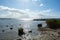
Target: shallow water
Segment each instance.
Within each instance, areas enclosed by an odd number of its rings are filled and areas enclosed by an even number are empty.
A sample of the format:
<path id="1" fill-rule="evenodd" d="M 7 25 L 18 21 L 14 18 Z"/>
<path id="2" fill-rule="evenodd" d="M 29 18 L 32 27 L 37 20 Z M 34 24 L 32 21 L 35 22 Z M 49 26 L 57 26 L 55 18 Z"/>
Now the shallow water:
<path id="1" fill-rule="evenodd" d="M 26 22 L 25 20 L 23 27 L 25 31 L 23 31 L 27 33 L 24 35 L 23 36 L 22 40 L 33 40 L 34 37 L 38 38 L 36 37 L 40 36 L 40 31 L 38 31 L 37 25 L 40 24 L 42 24 L 43 27 L 47 26 L 46 25 L 45 21 L 28 21 Z M 32 33 L 28 33 L 29 30 L 32 30 Z M 28 35 L 28 36 L 27 37 L 27 35 Z"/>
<path id="2" fill-rule="evenodd" d="M 42 24 L 43 27 L 47 26 L 46 25 L 45 21 L 23 21 L 15 22 L 17 21 L 12 21 L 11 24 L 15 25 L 13 26 L 13 30 L 8 29 L 10 28 L 10 25 L 7 29 L 7 27 L 0 28 L 0 39 L 5 40 L 6 39 L 7 40 L 11 39 L 9 40 L 14 40 L 19 38 L 18 33 L 18 28 L 22 27 L 24 30 L 25 33 L 27 33 L 20 38 L 23 40 L 27 40 L 31 39 L 32 40 L 32 38 L 40 34 L 40 32 L 38 30 L 37 26 L 38 24 Z M 4 23 L 6 20 L 4 22 L 0 22 L 4 25 L 3 26 L 6 24 L 7 24 L 11 25 L 10 24 L 9 22 L 4 24 Z M 32 30 L 32 33 L 28 33 L 29 30 Z M 6 32 L 2 32 L 2 29 L 6 30 L 4 31 Z M 20 24 L 21 24 L 21 25 L 20 26 Z M 1 26 L 0 25 L 0 27 L 1 27 Z M 27 37 L 27 35 L 28 35 L 28 36 Z"/>

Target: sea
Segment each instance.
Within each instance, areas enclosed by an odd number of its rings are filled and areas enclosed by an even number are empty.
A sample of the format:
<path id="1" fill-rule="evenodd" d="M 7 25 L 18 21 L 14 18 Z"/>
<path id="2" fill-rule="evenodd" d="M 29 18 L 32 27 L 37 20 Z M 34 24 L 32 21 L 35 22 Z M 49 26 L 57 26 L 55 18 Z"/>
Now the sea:
<path id="1" fill-rule="evenodd" d="M 23 40 L 27 40 L 32 39 L 33 36 L 36 36 L 40 34 L 40 31 L 38 31 L 38 24 L 42 24 L 42 27 L 46 27 L 47 23 L 46 25 L 46 21 L 39 21 L 27 20 L 21 20 L 9 19 L 0 19 L 0 40 L 16 40 L 20 38 Z M 18 34 L 18 29 L 22 27 L 24 30 L 24 32 L 27 34 L 24 34 L 21 38 Z M 28 33 L 28 31 L 32 31 L 32 33 Z M 9 28 L 14 28 L 12 30 Z M 7 25 L 8 25 L 8 26 L 7 27 Z"/>

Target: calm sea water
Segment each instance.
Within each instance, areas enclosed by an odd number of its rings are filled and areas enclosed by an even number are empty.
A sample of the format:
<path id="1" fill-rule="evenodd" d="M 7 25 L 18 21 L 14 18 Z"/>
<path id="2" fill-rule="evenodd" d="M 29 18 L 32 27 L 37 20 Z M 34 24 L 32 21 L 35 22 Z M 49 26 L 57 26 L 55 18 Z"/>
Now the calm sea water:
<path id="1" fill-rule="evenodd" d="M 43 27 L 45 27 L 46 26 L 46 22 L 45 21 L 19 21 L 15 23 L 15 22 L 13 23 L 11 22 L 11 24 L 14 24 L 14 26 L 16 26 L 16 27 L 13 27 L 13 30 L 9 30 L 9 27 L 7 28 L 7 27 L 3 27 L 4 30 L 5 30 L 5 32 L 1 32 L 2 29 L 0 25 L 0 40 L 2 38 L 3 39 L 3 38 L 7 38 L 8 37 L 8 39 L 11 39 L 11 40 L 14 39 L 18 37 L 18 31 L 17 30 L 18 30 L 18 28 L 22 27 L 24 29 L 24 32 L 26 32 L 28 34 L 27 32 L 30 30 L 32 30 L 32 33 L 30 35 L 32 35 L 32 36 L 37 35 L 40 32 L 38 31 L 38 27 L 37 26 L 38 24 L 42 24 Z M 5 22 L 3 22 L 4 23 L 0 22 L 0 23 L 2 23 L 2 24 L 5 23 L 6 24 Z M 10 25 L 10 23 L 9 24 Z M 19 25 L 17 26 L 17 25 Z M 8 24 L 8 23 L 7 23 Z M 27 37 L 27 36 L 26 36 Z M 26 40 L 27 40 L 27 39 Z"/>
<path id="2" fill-rule="evenodd" d="M 46 26 L 46 22 L 44 21 L 22 21 L 21 24 L 21 28 L 22 26 L 25 30 L 26 31 L 30 30 L 35 31 L 38 29 L 37 25 L 40 24 L 42 24 L 42 27 L 45 27 Z"/>
<path id="3" fill-rule="evenodd" d="M 32 35 L 36 35 L 38 32 L 38 27 L 37 26 L 38 24 L 42 24 L 42 27 L 46 27 L 46 25 L 47 25 L 45 21 L 23 21 L 21 25 L 21 27 L 23 27 L 25 31 L 26 32 L 30 30 L 32 30 Z"/>

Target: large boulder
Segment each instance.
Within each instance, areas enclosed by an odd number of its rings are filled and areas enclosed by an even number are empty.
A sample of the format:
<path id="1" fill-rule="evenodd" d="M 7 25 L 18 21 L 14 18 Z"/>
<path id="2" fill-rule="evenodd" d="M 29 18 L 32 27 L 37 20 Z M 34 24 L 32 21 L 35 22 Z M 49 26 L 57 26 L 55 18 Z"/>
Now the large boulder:
<path id="1" fill-rule="evenodd" d="M 37 24 L 38 28 L 42 27 L 42 24 L 38 24 L 38 26 Z"/>
<path id="2" fill-rule="evenodd" d="M 24 32 L 23 28 L 19 28 L 18 31 L 18 35 L 20 36 L 24 34 Z"/>

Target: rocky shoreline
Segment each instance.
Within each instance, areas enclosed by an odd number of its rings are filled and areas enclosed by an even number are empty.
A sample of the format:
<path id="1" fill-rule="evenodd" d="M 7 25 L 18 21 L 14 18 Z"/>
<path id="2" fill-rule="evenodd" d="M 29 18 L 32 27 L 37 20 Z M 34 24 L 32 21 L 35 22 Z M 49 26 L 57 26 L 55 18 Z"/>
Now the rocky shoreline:
<path id="1" fill-rule="evenodd" d="M 40 40 L 60 40 L 60 34 L 56 31 L 44 31 L 40 33 L 42 34 L 41 35 Z"/>
<path id="2" fill-rule="evenodd" d="M 40 34 L 33 36 L 28 33 L 28 34 L 23 35 L 23 36 L 18 38 L 17 40 L 60 40 L 60 35 L 58 31 L 53 29 L 47 28 L 39 28 L 40 30 L 39 29 L 40 33 Z M 59 29 L 59 31 L 60 31 L 60 30 Z"/>
<path id="3" fill-rule="evenodd" d="M 46 20 L 47 26 L 46 27 L 42 27 L 42 24 L 38 24 L 37 26 L 38 30 L 40 33 L 38 35 L 32 36 L 30 35 L 30 38 L 26 39 L 27 38 L 23 39 L 19 39 L 22 40 L 60 40 L 60 28 L 59 30 L 60 26 L 60 20 L 52 19 L 48 20 Z M 29 37 L 29 35 L 27 36 L 25 37 Z M 31 32 L 32 32 L 32 31 L 31 30 Z"/>

